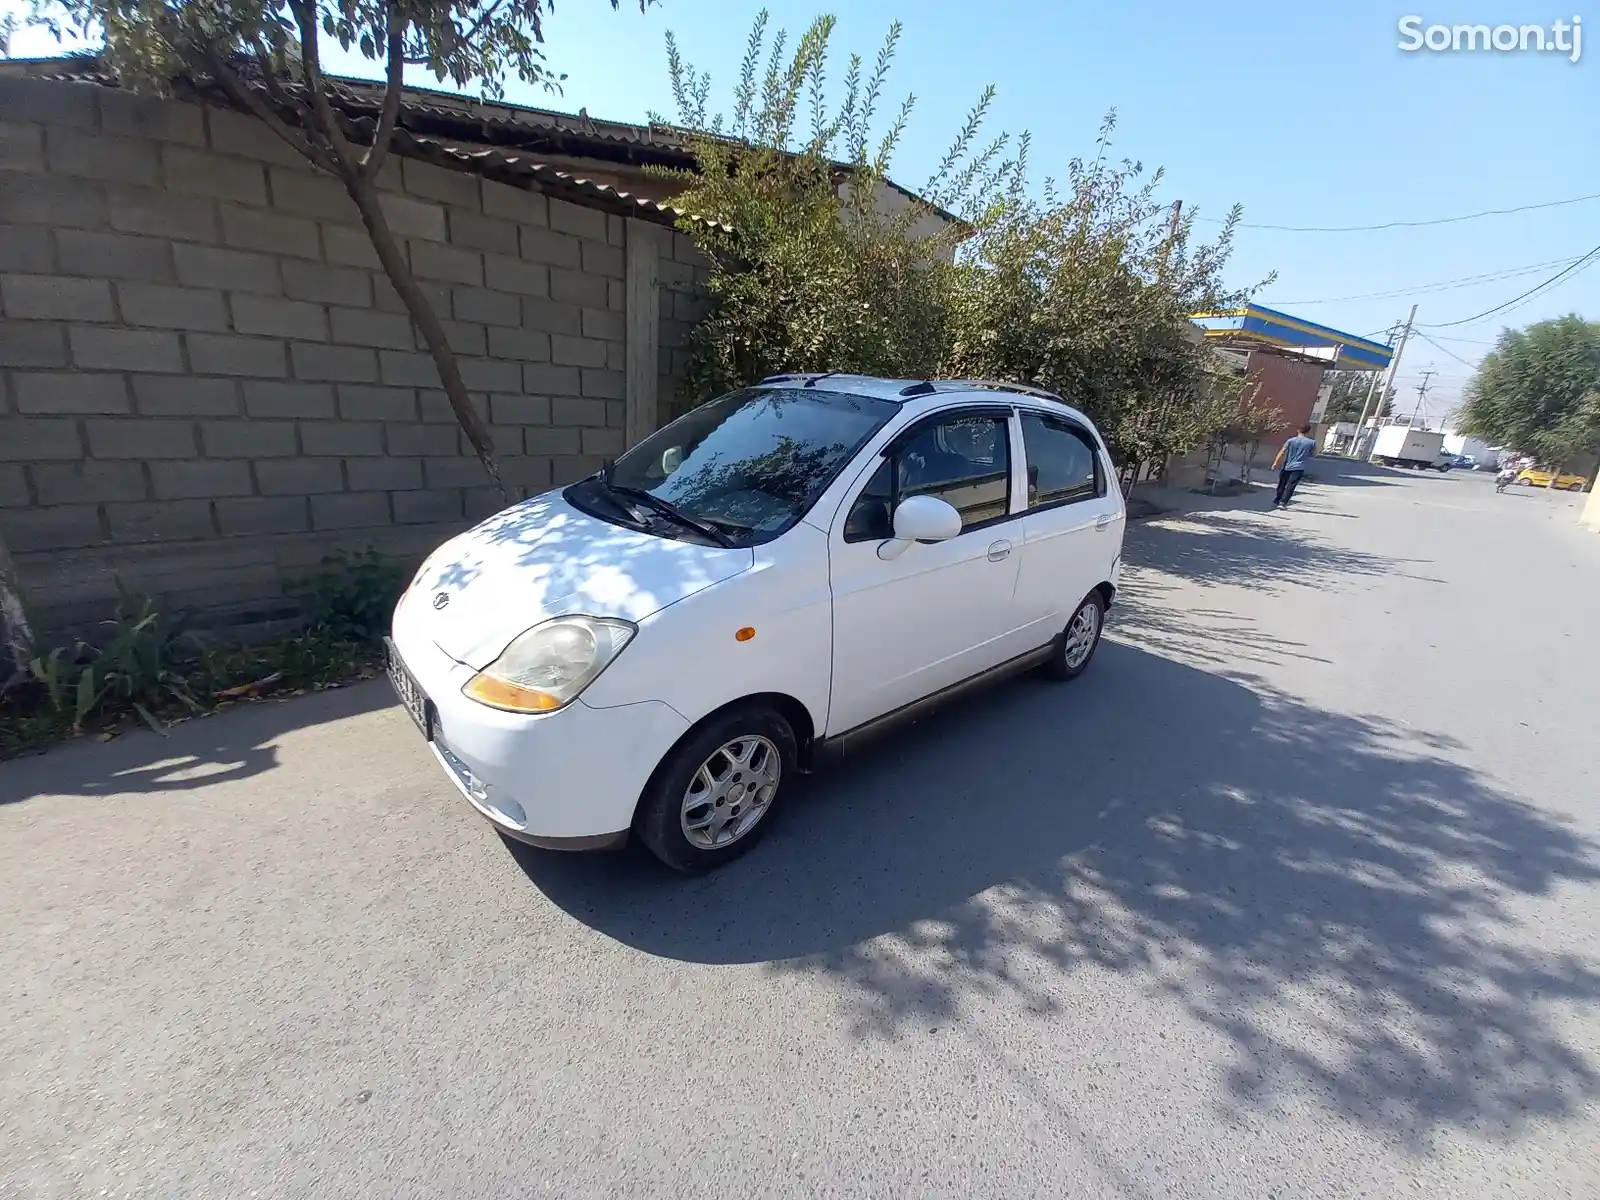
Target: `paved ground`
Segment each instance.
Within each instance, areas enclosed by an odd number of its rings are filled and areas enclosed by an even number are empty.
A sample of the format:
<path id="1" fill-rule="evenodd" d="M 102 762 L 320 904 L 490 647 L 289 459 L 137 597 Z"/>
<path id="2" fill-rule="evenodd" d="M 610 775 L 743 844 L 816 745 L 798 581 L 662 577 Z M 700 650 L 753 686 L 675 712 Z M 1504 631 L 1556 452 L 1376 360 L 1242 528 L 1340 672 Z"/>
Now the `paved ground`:
<path id="1" fill-rule="evenodd" d="M 1577 531 L 1568 497 L 1494 490 L 1487 478 L 1349 472 L 1304 488 L 1298 512 L 1211 512 L 1140 527 L 1117 638 L 1079 685 L 1012 684 L 809 784 L 753 858 L 704 881 L 672 878 L 638 856 L 576 859 L 510 852 L 447 788 L 380 684 L 281 705 L 0 767 L 0 1187 L 10 1196 L 551 1196 L 1543 1197 L 1600 1195 L 1600 825 L 1593 760 L 1600 695 L 1600 539 Z"/>

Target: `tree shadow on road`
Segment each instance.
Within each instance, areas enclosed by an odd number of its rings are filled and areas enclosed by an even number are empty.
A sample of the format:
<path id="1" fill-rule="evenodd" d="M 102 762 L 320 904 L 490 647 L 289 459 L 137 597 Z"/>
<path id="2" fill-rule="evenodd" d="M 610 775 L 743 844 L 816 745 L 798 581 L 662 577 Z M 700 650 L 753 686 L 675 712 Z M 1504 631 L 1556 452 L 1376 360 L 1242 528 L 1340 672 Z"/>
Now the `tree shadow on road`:
<path id="1" fill-rule="evenodd" d="M 1312 460 L 1302 485 L 1341 487 L 1372 487 L 1395 486 L 1406 478 L 1427 473 L 1397 470 L 1361 461 L 1334 457 L 1318 456 Z"/>
<path id="2" fill-rule="evenodd" d="M 197 789 L 267 773 L 279 765 L 275 742 L 286 733 L 394 705 L 395 699 L 385 679 L 329 690 L 291 700 L 258 702 L 173 725 L 165 738 L 145 729 L 133 729 L 108 742 L 78 742 L 0 764 L 0 805 L 48 795 L 103 797 Z"/>
<path id="3" fill-rule="evenodd" d="M 1235 511 L 1188 514 L 1147 522 L 1130 532 L 1124 551 L 1124 563 L 1133 568 L 1150 568 L 1202 585 L 1230 585 L 1254 588 L 1307 587 L 1319 588 L 1340 587 L 1351 577 L 1403 574 L 1405 566 L 1426 561 L 1375 555 L 1336 544 L 1303 527 L 1294 525 L 1284 514 Z"/>
<path id="4" fill-rule="evenodd" d="M 577 919 L 649 954 L 706 963 L 768 963 L 773 974 L 831 978 L 857 1034 L 868 1040 L 959 1022 L 975 1008 L 1006 1004 L 1039 1016 L 1055 1013 L 1074 972 L 1108 969 L 1173 1002 L 1227 1039 L 1232 1061 L 1219 1065 L 1215 1100 L 1228 1112 L 1271 1110 L 1293 1092 L 1416 1150 L 1443 1128 L 1512 1137 L 1530 1120 L 1574 1114 L 1600 1093 L 1600 1072 L 1561 1033 L 1561 1009 L 1600 1007 L 1600 972 L 1576 957 L 1532 947 L 1512 913 L 1517 900 L 1600 878 L 1597 846 L 1458 763 L 1453 742 L 1309 707 L 1257 683 L 1250 686 L 1129 646 L 1107 642 L 1093 670 L 1071 688 L 1019 680 L 967 708 L 941 714 L 798 788 L 758 852 L 707 878 L 672 878 L 637 853 L 599 863 L 515 850 L 532 882 Z"/>
<path id="5" fill-rule="evenodd" d="M 1119 638 L 1163 656 L 1199 665 L 1230 677 L 1242 669 L 1281 665 L 1289 660 L 1327 665 L 1330 660 L 1312 653 L 1306 645 L 1264 631 L 1254 619 L 1225 608 L 1184 606 L 1172 602 L 1175 585 L 1157 572 L 1141 570 L 1124 575 L 1112 616 Z"/>

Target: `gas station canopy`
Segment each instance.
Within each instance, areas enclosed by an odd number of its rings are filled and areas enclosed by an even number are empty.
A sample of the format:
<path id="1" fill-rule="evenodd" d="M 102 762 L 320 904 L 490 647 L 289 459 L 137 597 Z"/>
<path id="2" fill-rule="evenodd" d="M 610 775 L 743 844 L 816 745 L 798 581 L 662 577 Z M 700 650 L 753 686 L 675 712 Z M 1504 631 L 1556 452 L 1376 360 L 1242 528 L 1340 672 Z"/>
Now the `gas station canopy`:
<path id="1" fill-rule="evenodd" d="M 1393 357 L 1391 346 L 1297 318 L 1270 308 L 1252 304 L 1241 308 L 1195 314 L 1190 319 L 1204 331 L 1205 339 L 1236 349 L 1247 349 L 1254 345 L 1301 351 L 1309 357 L 1327 360 L 1330 367 L 1345 370 L 1381 371 L 1388 367 Z"/>

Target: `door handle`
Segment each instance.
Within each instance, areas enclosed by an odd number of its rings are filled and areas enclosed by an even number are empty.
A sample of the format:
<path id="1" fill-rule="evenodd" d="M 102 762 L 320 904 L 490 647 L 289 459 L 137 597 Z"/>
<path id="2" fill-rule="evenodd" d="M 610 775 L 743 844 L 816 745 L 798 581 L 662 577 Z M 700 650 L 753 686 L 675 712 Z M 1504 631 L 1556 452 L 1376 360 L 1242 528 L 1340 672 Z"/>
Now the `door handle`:
<path id="1" fill-rule="evenodd" d="M 1002 561 L 1009 556 L 1012 546 L 1011 541 L 1001 539 L 990 544 L 987 551 L 987 557 L 989 561 L 994 562 Z"/>
<path id="2" fill-rule="evenodd" d="M 1109 514 L 1102 514 L 1096 519 L 1095 528 L 1098 531 L 1102 531 L 1108 527 L 1112 521 L 1112 516 Z"/>

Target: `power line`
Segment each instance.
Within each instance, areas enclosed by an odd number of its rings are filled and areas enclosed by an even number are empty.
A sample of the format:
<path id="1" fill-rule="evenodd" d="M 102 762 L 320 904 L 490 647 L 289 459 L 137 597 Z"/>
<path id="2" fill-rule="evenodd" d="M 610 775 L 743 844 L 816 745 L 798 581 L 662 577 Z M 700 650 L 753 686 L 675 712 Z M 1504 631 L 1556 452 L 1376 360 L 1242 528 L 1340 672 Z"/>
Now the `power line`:
<path id="1" fill-rule="evenodd" d="M 1498 343 L 1492 340 L 1468 338 L 1457 336 L 1435 334 L 1433 339 L 1455 342 L 1466 343 L 1474 345 L 1494 346 Z"/>
<path id="2" fill-rule="evenodd" d="M 1372 225 L 1339 227 L 1305 227 L 1270 224 L 1239 223 L 1238 228 L 1307 233 L 1344 233 L 1378 231 L 1399 228 L 1415 228 L 1456 223 L 1488 217 L 1552 208 L 1600 199 L 1600 192 L 1573 198 L 1501 209 L 1488 210 L 1456 216 L 1414 221 L 1395 221 Z M 1196 220 L 1221 224 L 1225 219 L 1197 216 Z"/>
<path id="3" fill-rule="evenodd" d="M 1417 335 L 1434 347 L 1459 363 L 1471 369 L 1476 370 L 1476 364 L 1471 363 L 1464 359 L 1436 341 L 1426 333 L 1418 330 Z"/>
<path id="4" fill-rule="evenodd" d="M 1476 286 L 1492 282 L 1496 282 L 1575 262 L 1576 258 L 1564 258 L 1539 263 L 1442 281 L 1382 292 L 1350 295 L 1323 299 L 1301 299 L 1274 301 L 1277 305 L 1302 307 L 1313 305 L 1372 299 L 1381 299 Z"/>
<path id="5" fill-rule="evenodd" d="M 1503 303 L 1476 315 L 1460 320 L 1427 326 L 1432 329 L 1453 327 L 1471 324 L 1502 311 L 1523 300 L 1529 298 L 1591 262 L 1600 254 L 1600 244 L 1561 270 L 1534 287 Z"/>

